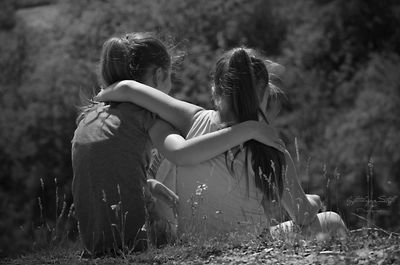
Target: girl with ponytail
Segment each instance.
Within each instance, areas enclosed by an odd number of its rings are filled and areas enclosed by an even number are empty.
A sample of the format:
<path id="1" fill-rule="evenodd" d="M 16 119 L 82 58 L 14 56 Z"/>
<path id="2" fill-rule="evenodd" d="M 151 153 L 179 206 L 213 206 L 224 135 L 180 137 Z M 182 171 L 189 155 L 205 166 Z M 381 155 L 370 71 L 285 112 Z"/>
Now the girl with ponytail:
<path id="1" fill-rule="evenodd" d="M 334 234 L 347 230 L 340 216 L 332 212 L 318 213 L 322 207 L 319 195 L 306 195 L 300 185 L 293 161 L 287 150 L 268 144 L 249 140 L 203 163 L 189 166 L 175 166 L 166 160 L 161 165 L 156 178 L 176 192 L 180 199 L 178 221 L 179 233 L 199 233 L 199 235 L 213 235 L 217 232 L 230 232 L 249 227 L 254 231 L 254 225 L 260 225 L 264 228 L 268 228 L 274 237 L 282 232 L 291 232 L 297 227 L 302 227 L 303 232 L 314 234 L 321 232 Z M 189 129 L 185 132 L 186 139 L 192 139 L 246 121 L 262 121 L 267 123 L 269 99 L 280 91 L 271 82 L 265 59 L 252 49 L 236 48 L 224 53 L 216 63 L 212 85 L 212 92 L 216 110 L 199 110 L 194 114 Z M 158 99 L 146 92 L 140 83 L 129 82 L 115 84 L 98 95 L 97 100 L 131 101 L 156 113 L 173 124 L 172 114 L 177 121 L 186 117 L 166 100 Z M 271 207 L 275 204 L 282 205 L 292 220 L 274 226 L 272 222 Z M 140 98 L 152 97 L 153 105 L 140 103 Z"/>
<path id="2" fill-rule="evenodd" d="M 238 48 L 227 52 L 216 64 L 213 91 L 213 97 L 219 102 L 224 102 L 225 108 L 221 110 L 221 106 L 217 106 L 221 114 L 222 122 L 233 124 L 244 121 L 251 120 L 258 120 L 258 116 L 262 116 L 265 122 L 269 123 L 264 114 L 260 109 L 259 94 L 262 95 L 262 90 L 268 89 L 269 79 L 268 72 L 263 62 L 255 55 L 253 50 L 246 50 L 242 48 Z M 275 197 L 274 192 L 282 193 L 285 162 L 284 154 L 275 148 L 252 141 L 244 142 L 245 152 L 245 160 L 248 161 L 249 154 L 251 154 L 251 164 L 254 174 L 256 187 L 263 191 L 265 197 L 271 200 Z M 233 162 L 232 160 L 230 168 L 233 173 Z M 257 87 L 256 83 L 262 87 Z M 248 55 L 253 54 L 252 58 Z M 248 178 L 248 173 L 245 177 Z"/>

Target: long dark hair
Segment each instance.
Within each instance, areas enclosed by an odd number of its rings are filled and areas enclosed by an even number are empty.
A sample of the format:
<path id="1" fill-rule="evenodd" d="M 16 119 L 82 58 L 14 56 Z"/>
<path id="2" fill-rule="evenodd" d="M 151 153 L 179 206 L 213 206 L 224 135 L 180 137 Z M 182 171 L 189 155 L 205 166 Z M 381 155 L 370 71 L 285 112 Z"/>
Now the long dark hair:
<path id="1" fill-rule="evenodd" d="M 214 92 L 215 96 L 224 97 L 236 117 L 238 122 L 250 120 L 257 120 L 260 113 L 259 104 L 259 96 L 261 93 L 256 89 L 262 89 L 255 85 L 261 83 L 269 84 L 269 76 L 267 68 L 263 60 L 257 57 L 254 50 L 240 48 L 236 48 L 227 52 L 217 61 L 214 76 Z M 262 191 L 266 198 L 270 200 L 282 194 L 284 172 L 286 164 L 284 154 L 276 149 L 253 140 L 243 143 L 246 151 L 245 162 L 248 165 L 248 156 L 251 151 L 251 165 L 255 175 L 255 181 L 256 187 Z M 233 171 L 234 160 L 228 168 Z M 247 186 L 249 182 L 249 177 L 246 171 Z M 262 115 L 267 123 L 266 117 Z M 234 156 L 235 159 L 239 151 Z M 249 53 L 254 55 L 250 57 Z"/>
<path id="2" fill-rule="evenodd" d="M 124 80 L 134 80 L 142 83 L 149 71 L 154 71 L 158 68 L 161 68 L 167 72 L 171 65 L 171 57 L 168 49 L 164 43 L 152 33 L 141 32 L 139 33 L 131 33 L 125 34 L 119 37 L 112 37 L 105 41 L 102 47 L 100 59 L 98 78 L 101 87 L 106 87 L 116 82 Z M 78 123 L 86 113 L 96 106 L 96 102 L 86 100 L 87 102 L 84 106 L 80 108 L 81 113 L 77 119 Z"/>

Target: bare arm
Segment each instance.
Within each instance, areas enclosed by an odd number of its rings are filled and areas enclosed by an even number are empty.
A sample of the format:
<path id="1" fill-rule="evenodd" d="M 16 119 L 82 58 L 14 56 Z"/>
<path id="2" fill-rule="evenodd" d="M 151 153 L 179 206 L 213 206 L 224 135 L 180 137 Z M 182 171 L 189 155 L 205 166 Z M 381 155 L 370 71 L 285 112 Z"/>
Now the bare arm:
<path id="1" fill-rule="evenodd" d="M 100 101 L 109 101 L 130 102 L 140 106 L 158 115 L 163 119 L 173 125 L 182 135 L 186 136 L 193 122 L 195 113 L 203 109 L 196 105 L 183 101 L 174 98 L 154 88 L 132 80 L 125 80 L 116 83 L 101 91 L 94 99 Z"/>
<path id="2" fill-rule="evenodd" d="M 285 151 L 285 157 L 287 164 L 287 168 L 286 177 L 284 183 L 284 188 L 281 201 L 284 207 L 287 211 L 295 223 L 303 225 L 307 225 L 313 221 L 321 207 L 321 202 L 318 195 L 306 195 L 300 184 L 294 163 L 288 151 Z"/>
<path id="3" fill-rule="evenodd" d="M 162 120 L 157 120 L 150 130 L 149 135 L 155 147 L 172 162 L 178 165 L 188 165 L 201 163 L 214 157 L 246 141 L 253 139 L 283 151 L 283 147 L 278 139 L 275 143 L 270 139 L 277 139 L 275 131 L 269 126 L 261 122 L 252 121 L 248 121 L 210 133 L 186 140 L 169 124 Z"/>

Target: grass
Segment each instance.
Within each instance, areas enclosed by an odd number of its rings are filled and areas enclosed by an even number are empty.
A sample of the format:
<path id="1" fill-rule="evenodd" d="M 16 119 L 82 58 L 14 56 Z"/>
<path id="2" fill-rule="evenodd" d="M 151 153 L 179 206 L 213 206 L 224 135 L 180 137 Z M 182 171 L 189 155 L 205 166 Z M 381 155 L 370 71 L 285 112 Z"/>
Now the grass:
<path id="1" fill-rule="evenodd" d="M 343 239 L 330 239 L 322 238 L 310 240 L 304 240 L 300 238 L 293 240 L 279 240 L 271 241 L 267 238 L 250 234 L 244 235 L 231 234 L 224 240 L 212 238 L 206 241 L 196 241 L 196 239 L 181 241 L 173 245 L 166 246 L 158 249 L 153 247 L 142 253 L 135 253 L 122 257 L 111 257 L 92 259 L 80 259 L 81 247 L 78 243 L 61 246 L 50 246 L 40 251 L 19 257 L 15 259 L 6 259 L 1 262 L 5 264 L 66 264 L 94 264 L 98 265 L 115 264 L 400 264 L 400 236 L 396 234 L 389 234 L 377 229 L 370 229 L 366 228 L 352 231 L 351 230 L 348 237 Z"/>
<path id="2" fill-rule="evenodd" d="M 70 220 L 74 207 L 66 208 L 65 201 L 61 204 L 58 193 L 57 179 L 53 179 L 56 185 L 56 222 L 53 226 L 48 224 L 43 213 L 43 205 L 39 197 L 38 201 L 41 217 L 41 223 L 37 230 L 40 235 L 48 235 L 39 237 L 35 251 L 15 258 L 0 259 L 0 264 L 58 264 L 62 265 L 73 264 L 94 264 L 98 265 L 115 264 L 300 264 L 400 264 L 400 234 L 388 232 L 373 225 L 372 211 L 379 206 L 372 198 L 372 190 L 371 179 L 374 174 L 370 173 L 367 177 L 368 193 L 366 197 L 351 199 L 351 203 L 360 203 L 362 208 L 366 208 L 366 217 L 358 216 L 365 221 L 365 227 L 349 231 L 346 238 L 332 238 L 322 235 L 312 239 L 303 237 L 299 235 L 272 240 L 269 236 L 253 232 L 233 232 L 227 235 L 209 238 L 187 235 L 182 237 L 173 245 L 167 245 L 161 248 L 151 245 L 147 251 L 139 253 L 123 252 L 119 257 L 107 257 L 91 259 L 81 259 L 82 248 L 79 242 L 73 242 L 62 239 L 68 237 L 68 229 L 58 229 L 57 225 L 63 216 Z M 43 179 L 41 180 L 42 193 L 44 189 Z M 195 193 L 201 197 L 201 191 Z M 372 169 L 372 163 L 367 166 Z M 201 186 L 202 190 L 208 188 Z"/>

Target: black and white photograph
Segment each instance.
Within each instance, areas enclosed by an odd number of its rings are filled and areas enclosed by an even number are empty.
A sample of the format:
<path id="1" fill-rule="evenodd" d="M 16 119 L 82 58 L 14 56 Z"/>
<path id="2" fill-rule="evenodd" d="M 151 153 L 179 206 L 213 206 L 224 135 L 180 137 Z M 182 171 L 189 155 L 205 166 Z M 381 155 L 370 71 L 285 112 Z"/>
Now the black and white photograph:
<path id="1" fill-rule="evenodd" d="M 400 264 L 400 1 L 352 0 L 0 0 L 0 264 L 89 264 L 93 265 L 147 264 Z"/>

